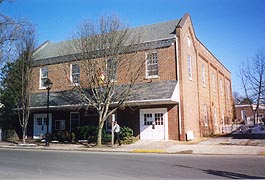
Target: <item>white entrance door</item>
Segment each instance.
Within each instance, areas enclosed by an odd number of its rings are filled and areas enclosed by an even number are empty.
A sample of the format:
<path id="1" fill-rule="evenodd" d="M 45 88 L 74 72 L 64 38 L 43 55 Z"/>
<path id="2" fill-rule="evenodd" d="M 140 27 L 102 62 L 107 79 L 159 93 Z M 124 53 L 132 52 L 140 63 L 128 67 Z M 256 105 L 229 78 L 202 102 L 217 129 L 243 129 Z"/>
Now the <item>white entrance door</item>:
<path id="1" fill-rule="evenodd" d="M 143 140 L 168 140 L 168 124 L 167 109 L 165 108 L 157 108 L 155 109 L 141 109 L 140 112 L 140 139 Z"/>
<path id="2" fill-rule="evenodd" d="M 45 135 L 47 132 L 47 114 L 34 114 L 34 127 L 33 138 L 36 139 L 41 139 L 43 135 Z M 51 114 L 49 114 L 49 133 L 51 133 L 51 126 L 52 118 Z"/>

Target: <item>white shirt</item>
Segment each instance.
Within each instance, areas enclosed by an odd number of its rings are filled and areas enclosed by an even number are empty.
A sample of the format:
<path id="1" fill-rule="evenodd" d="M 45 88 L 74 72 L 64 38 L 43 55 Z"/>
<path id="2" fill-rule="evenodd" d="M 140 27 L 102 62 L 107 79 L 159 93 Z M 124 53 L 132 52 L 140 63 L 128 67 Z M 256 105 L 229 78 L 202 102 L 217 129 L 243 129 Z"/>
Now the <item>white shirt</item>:
<path id="1" fill-rule="evenodd" d="M 113 128 L 115 133 L 121 132 L 120 131 L 120 126 L 116 123 Z"/>

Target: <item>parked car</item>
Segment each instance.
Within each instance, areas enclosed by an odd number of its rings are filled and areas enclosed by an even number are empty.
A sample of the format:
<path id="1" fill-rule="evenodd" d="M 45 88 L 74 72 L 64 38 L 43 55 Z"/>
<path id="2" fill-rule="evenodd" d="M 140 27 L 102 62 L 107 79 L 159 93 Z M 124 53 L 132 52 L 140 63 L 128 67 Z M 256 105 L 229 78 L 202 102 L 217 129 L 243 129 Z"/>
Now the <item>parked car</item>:
<path id="1" fill-rule="evenodd" d="M 255 134 L 265 134 L 265 125 L 260 125 L 256 126 L 252 128 L 252 132 L 250 133 Z"/>

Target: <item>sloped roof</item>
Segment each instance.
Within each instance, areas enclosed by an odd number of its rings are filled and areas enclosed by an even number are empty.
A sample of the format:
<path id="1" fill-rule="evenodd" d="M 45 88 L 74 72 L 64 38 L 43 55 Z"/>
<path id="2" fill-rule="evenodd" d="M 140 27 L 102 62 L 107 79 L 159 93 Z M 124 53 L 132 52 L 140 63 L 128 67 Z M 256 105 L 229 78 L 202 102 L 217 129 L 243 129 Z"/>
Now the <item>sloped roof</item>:
<path id="1" fill-rule="evenodd" d="M 136 84 L 132 90 L 132 92 L 128 99 L 125 102 L 125 104 L 132 104 L 136 103 L 138 105 L 148 102 L 153 103 L 157 102 L 167 104 L 177 103 L 172 97 L 176 87 L 177 81 L 173 80 L 171 81 L 167 81 L 147 83 Z M 85 102 L 80 96 L 77 91 L 73 89 L 73 90 L 54 92 L 50 92 L 50 104 L 49 104 L 51 108 L 62 108 L 74 106 L 79 106 L 85 103 Z M 47 92 L 41 93 L 33 93 L 31 96 L 31 100 L 30 105 L 32 109 L 46 108 L 47 104 Z M 122 88 L 122 86 L 117 86 L 117 93 L 119 90 L 118 88 Z"/>
<path id="2" fill-rule="evenodd" d="M 180 20 L 176 19 L 177 20 L 173 20 L 165 22 L 137 27 L 129 29 L 129 32 L 130 30 L 132 36 L 139 35 L 140 39 L 140 43 L 143 43 L 155 41 L 166 39 L 174 38 L 175 36 L 175 29 L 178 24 Z M 66 46 L 69 41 L 64 41 L 56 43 L 48 42 L 44 43 L 41 47 L 39 47 L 35 53 L 34 58 L 36 60 L 44 59 L 61 56 L 67 55 L 72 52 L 63 52 L 62 50 L 64 46 Z"/>

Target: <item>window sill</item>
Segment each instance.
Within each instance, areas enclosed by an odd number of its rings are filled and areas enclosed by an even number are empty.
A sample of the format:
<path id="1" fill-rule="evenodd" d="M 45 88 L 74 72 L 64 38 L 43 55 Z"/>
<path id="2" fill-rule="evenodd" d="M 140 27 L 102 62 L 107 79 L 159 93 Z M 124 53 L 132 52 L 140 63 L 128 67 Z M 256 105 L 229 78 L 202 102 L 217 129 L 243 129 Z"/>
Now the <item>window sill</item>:
<path id="1" fill-rule="evenodd" d="M 39 90 L 46 90 L 47 87 L 39 87 Z"/>
<path id="2" fill-rule="evenodd" d="M 151 79 L 157 79 L 161 76 L 156 75 L 155 76 L 151 76 L 145 77 L 146 80 Z"/>

